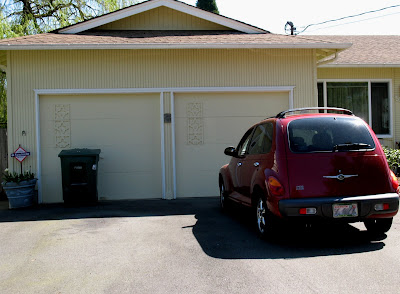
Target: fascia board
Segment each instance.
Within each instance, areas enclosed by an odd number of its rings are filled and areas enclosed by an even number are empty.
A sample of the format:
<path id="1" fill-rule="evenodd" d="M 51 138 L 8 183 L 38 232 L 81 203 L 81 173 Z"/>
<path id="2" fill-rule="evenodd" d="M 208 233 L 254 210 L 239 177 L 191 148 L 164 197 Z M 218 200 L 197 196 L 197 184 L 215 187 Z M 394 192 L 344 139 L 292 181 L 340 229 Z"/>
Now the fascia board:
<path id="1" fill-rule="evenodd" d="M 400 64 L 389 64 L 385 63 L 387 64 L 328 64 L 320 66 L 317 67 L 319 68 L 399 68 L 400 66 Z"/>
<path id="2" fill-rule="evenodd" d="M 266 31 L 262 29 L 253 26 L 228 18 L 212 13 L 190 6 L 186 4 L 174 1 L 175 2 L 167 2 L 163 5 L 171 9 L 175 9 L 193 16 L 198 17 L 211 22 L 236 30 L 247 33 L 265 33 Z"/>
<path id="3" fill-rule="evenodd" d="M 161 6 L 159 2 L 164 0 L 154 0 L 135 5 L 127 8 L 97 17 L 91 20 L 86 21 L 58 30 L 59 33 L 74 34 L 78 33 L 115 21 L 131 16 L 153 9 Z"/>
<path id="4" fill-rule="evenodd" d="M 265 33 L 265 30 L 231 19 L 193 7 L 187 4 L 169 0 L 153 0 L 147 2 L 141 3 L 131 7 L 127 8 L 86 21 L 85 22 L 67 27 L 58 31 L 59 33 L 72 34 L 78 33 L 115 21 L 141 13 L 149 10 L 163 6 L 209 21 L 213 22 L 226 27 L 246 33 Z"/>
<path id="5" fill-rule="evenodd" d="M 154 44 L 77 44 L 50 44 L 42 45 L 38 44 L 32 45 L 0 45 L 0 50 L 78 50 L 90 50 L 97 49 L 101 50 L 108 49 L 106 50 L 115 49 L 344 49 L 349 48 L 348 44 L 293 44 L 284 44 L 280 43 L 274 44 L 247 44 L 245 43 L 217 44 L 164 44 L 152 43 Z"/>

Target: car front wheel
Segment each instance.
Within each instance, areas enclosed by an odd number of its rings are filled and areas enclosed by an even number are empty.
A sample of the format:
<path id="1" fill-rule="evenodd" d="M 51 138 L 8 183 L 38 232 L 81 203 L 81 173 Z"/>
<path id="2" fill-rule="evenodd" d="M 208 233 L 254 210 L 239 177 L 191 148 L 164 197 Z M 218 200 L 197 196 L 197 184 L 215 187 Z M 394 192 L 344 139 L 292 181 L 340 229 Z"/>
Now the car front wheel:
<path id="1" fill-rule="evenodd" d="M 382 234 L 388 232 L 391 227 L 393 220 L 393 218 L 383 218 L 379 219 L 372 219 L 366 220 L 365 219 L 364 224 L 368 232 L 375 234 Z"/>
<path id="2" fill-rule="evenodd" d="M 220 206 L 221 210 L 226 210 L 227 208 L 227 201 L 228 201 L 225 195 L 226 193 L 224 183 L 221 183 L 220 188 Z"/>

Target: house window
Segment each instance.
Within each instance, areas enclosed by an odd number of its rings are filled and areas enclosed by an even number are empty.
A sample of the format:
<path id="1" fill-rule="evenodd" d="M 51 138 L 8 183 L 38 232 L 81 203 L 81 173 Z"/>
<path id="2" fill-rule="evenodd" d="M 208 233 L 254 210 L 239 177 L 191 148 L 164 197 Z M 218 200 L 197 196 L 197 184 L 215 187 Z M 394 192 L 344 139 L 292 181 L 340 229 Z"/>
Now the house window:
<path id="1" fill-rule="evenodd" d="M 337 107 L 345 108 L 350 110 L 356 115 L 364 119 L 373 129 L 377 135 L 390 135 L 391 131 L 390 127 L 391 123 L 390 111 L 389 82 L 373 82 L 369 81 L 363 82 L 346 82 L 322 82 L 318 83 L 318 106 Z"/>

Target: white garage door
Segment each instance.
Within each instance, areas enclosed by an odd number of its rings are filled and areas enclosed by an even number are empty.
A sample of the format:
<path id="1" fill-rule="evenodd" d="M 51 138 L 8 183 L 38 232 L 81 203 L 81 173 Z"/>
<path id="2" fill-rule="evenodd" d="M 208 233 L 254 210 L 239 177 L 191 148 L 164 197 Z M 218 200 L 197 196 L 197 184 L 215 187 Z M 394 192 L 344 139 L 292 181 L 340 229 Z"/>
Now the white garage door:
<path id="1" fill-rule="evenodd" d="M 162 187 L 160 117 L 160 102 L 159 94 L 121 95 L 114 95 L 46 96 L 40 96 L 40 123 L 41 167 L 42 199 L 44 203 L 55 202 L 62 202 L 61 172 L 60 161 L 58 155 L 61 150 L 75 148 L 96 148 L 101 150 L 98 173 L 98 185 L 99 199 L 109 199 L 162 198 Z"/>
<path id="2" fill-rule="evenodd" d="M 285 92 L 273 93 L 213 93 L 175 94 L 176 151 L 176 173 L 177 197 L 218 196 L 218 172 L 221 166 L 229 162 L 230 158 L 223 154 L 224 149 L 229 146 L 236 146 L 244 133 L 250 126 L 269 116 L 275 115 L 280 112 L 289 108 L 289 93 Z"/>

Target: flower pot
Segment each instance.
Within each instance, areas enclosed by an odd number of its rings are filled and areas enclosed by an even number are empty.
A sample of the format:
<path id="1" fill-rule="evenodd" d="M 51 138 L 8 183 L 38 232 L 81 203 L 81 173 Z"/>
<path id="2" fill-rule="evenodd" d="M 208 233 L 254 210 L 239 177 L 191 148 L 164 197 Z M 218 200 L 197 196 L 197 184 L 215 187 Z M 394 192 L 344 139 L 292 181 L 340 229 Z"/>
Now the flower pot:
<path id="1" fill-rule="evenodd" d="M 3 189 L 5 190 L 7 197 L 9 201 L 9 209 L 27 207 L 34 205 L 35 188 L 37 179 L 33 179 L 31 180 L 18 183 L 13 182 L 3 183 Z"/>

